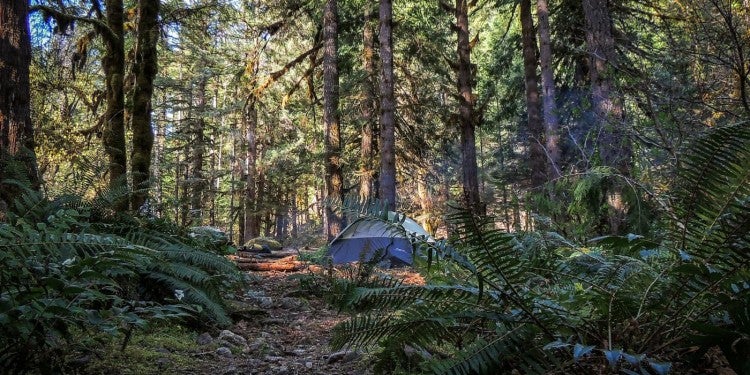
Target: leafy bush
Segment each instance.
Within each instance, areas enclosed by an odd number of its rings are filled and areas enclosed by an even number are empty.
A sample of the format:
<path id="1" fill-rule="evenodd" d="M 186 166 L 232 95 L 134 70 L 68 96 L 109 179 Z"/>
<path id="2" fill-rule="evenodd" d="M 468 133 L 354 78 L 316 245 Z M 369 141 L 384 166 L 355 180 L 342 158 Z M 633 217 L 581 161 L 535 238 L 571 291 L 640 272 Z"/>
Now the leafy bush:
<path id="1" fill-rule="evenodd" d="M 670 196 L 674 206 L 664 239 L 648 239 L 638 235 L 597 238 L 581 245 L 553 233 L 508 234 L 495 229 L 491 219 L 460 210 L 451 217 L 456 229 L 455 242 L 421 243 L 439 259 L 453 263 L 460 270 L 440 283 L 421 286 L 401 285 L 385 278 L 377 285 L 353 288 L 340 300 L 358 314 L 335 328 L 334 346 L 380 347 L 383 360 L 405 359 L 405 347 L 425 353 L 420 364 L 422 371 L 445 374 L 502 373 L 600 373 L 616 371 L 631 374 L 665 374 L 675 370 L 699 367 L 701 355 L 718 346 L 736 370 L 747 373 L 750 355 L 750 219 L 750 129 L 746 124 L 714 129 L 693 143 L 685 155 L 679 183 Z M 402 362 L 401 368 L 414 365 Z"/>
<path id="2" fill-rule="evenodd" d="M 23 372 L 26 368 L 38 368 L 47 372 L 57 372 L 61 367 L 61 343 L 73 340 L 75 335 L 91 330 L 124 335 L 126 344 L 133 329 L 144 327 L 154 320 L 184 318 L 189 316 L 202 317 L 213 324 L 227 325 L 230 321 L 224 308 L 222 293 L 228 285 L 240 279 L 233 264 L 224 258 L 188 245 L 190 238 L 172 234 L 167 223 L 119 215 L 106 218 L 79 200 L 69 197 L 52 200 L 47 199 L 37 192 L 29 191 L 16 200 L 0 227 L 0 362 L 7 371 Z"/>

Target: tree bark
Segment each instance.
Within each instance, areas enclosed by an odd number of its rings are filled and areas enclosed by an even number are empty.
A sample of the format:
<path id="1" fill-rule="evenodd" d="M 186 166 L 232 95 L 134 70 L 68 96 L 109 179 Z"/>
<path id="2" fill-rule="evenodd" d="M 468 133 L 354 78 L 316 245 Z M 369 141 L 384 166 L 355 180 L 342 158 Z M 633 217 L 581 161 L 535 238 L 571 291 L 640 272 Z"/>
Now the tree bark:
<path id="1" fill-rule="evenodd" d="M 589 63 L 589 74 L 591 86 L 591 95 L 593 108 L 602 130 L 598 139 L 599 154 L 603 165 L 613 167 L 624 175 L 629 175 L 631 158 L 631 148 L 624 131 L 624 116 L 622 103 L 619 98 L 615 98 L 612 92 L 613 87 L 612 72 L 616 63 L 615 41 L 612 30 L 612 23 L 608 6 L 608 0 L 583 0 L 583 5 L 586 29 L 585 33 Z"/>
<path id="2" fill-rule="evenodd" d="M 388 210 L 394 211 L 396 207 L 396 179 L 395 156 L 395 114 L 394 81 L 392 40 L 392 0 L 381 0 L 379 12 L 380 28 L 379 37 L 381 69 L 380 89 L 381 99 L 379 126 L 380 124 L 380 162 L 379 185 L 379 197 L 385 204 Z"/>
<path id="3" fill-rule="evenodd" d="M 360 153 L 361 162 L 360 171 L 360 187 L 359 192 L 361 200 L 368 200 L 374 197 L 377 193 L 374 189 L 374 182 L 376 175 L 374 159 L 376 145 L 375 136 L 378 124 L 375 114 L 378 107 L 375 91 L 376 74 L 375 70 L 374 53 L 374 29 L 373 22 L 371 22 L 372 10 L 370 6 L 366 4 L 364 14 L 363 39 L 363 65 L 365 76 L 363 88 L 364 100 L 362 108 L 361 148 Z"/>
<path id="4" fill-rule="evenodd" d="M 105 77 L 106 95 L 107 105 L 104 116 L 103 145 L 108 158 L 109 165 L 108 170 L 110 187 L 119 187 L 126 183 L 126 169 L 127 161 L 124 119 L 124 77 L 125 67 L 124 44 L 124 27 L 123 0 L 105 0 L 107 25 L 110 32 L 101 29 L 106 48 L 106 52 L 102 62 Z M 126 198 L 115 203 L 115 210 L 125 210 L 129 206 Z"/>
<path id="5" fill-rule="evenodd" d="M 245 132 L 246 152 L 245 185 L 244 208 L 242 226 L 243 237 L 242 242 L 245 243 L 251 239 L 259 236 L 259 230 L 258 215 L 256 211 L 257 195 L 257 151 L 256 132 L 258 117 L 256 107 L 256 99 L 253 97 L 249 97 L 244 108 L 243 119 Z"/>
<path id="6" fill-rule="evenodd" d="M 473 75 L 470 55 L 471 51 L 469 37 L 468 0 L 456 0 L 455 12 L 456 22 L 458 67 L 457 84 L 459 96 L 459 117 L 461 132 L 462 166 L 462 175 L 464 202 L 469 209 L 476 212 L 484 212 L 479 195 L 478 172 L 476 157 L 475 130 L 474 112 L 475 100 L 472 90 Z"/>
<path id="7" fill-rule="evenodd" d="M 160 218 L 163 217 L 164 211 L 163 203 L 164 201 L 164 196 L 162 176 L 163 173 L 161 167 L 164 159 L 165 149 L 165 130 L 167 117 L 166 94 L 162 103 L 163 105 L 160 111 L 160 116 L 156 123 L 156 129 L 155 146 L 153 150 L 153 165 L 156 167 L 153 169 L 154 199 L 154 207 L 156 216 Z"/>
<path id="8" fill-rule="evenodd" d="M 546 181 L 546 158 L 543 143 L 543 127 L 541 115 L 541 106 L 538 87 L 537 69 L 536 38 L 531 11 L 531 0 L 520 0 L 520 16 L 522 32 L 522 42 L 526 100 L 527 106 L 528 141 L 529 151 L 528 165 L 531 175 L 531 187 L 541 187 Z"/>
<path id="9" fill-rule="evenodd" d="M 193 124 L 191 131 L 193 135 L 191 146 L 190 190 L 190 220 L 195 225 L 202 225 L 203 217 L 203 205 L 206 186 L 205 166 L 204 165 L 206 136 L 205 132 L 206 94 L 207 76 L 201 76 L 196 87 L 195 103 L 195 120 L 190 122 Z"/>
<path id="10" fill-rule="evenodd" d="M 339 119 L 339 81 L 337 48 L 338 28 L 337 0 L 327 0 L 324 12 L 324 51 L 323 55 L 324 85 L 324 110 L 323 117 L 325 132 L 325 185 L 326 197 L 329 201 L 325 208 L 326 222 L 326 234 L 329 242 L 341 231 L 343 222 L 342 217 L 333 209 L 331 202 L 342 199 L 343 182 L 342 173 L 341 146 L 341 139 Z"/>
<path id="11" fill-rule="evenodd" d="M 133 148 L 131 156 L 131 167 L 134 192 L 131 203 L 134 210 L 139 209 L 145 202 L 149 195 L 150 181 L 150 170 L 154 137 L 152 125 L 152 110 L 153 82 L 158 70 L 157 51 L 157 43 L 159 36 L 158 16 L 160 0 L 138 0 L 139 15 L 137 29 L 137 37 L 133 69 L 135 76 L 131 122 L 133 135 Z"/>
<path id="12" fill-rule="evenodd" d="M 33 189 L 38 189 L 40 184 L 36 162 L 34 136 L 30 115 L 30 87 L 29 68 L 31 61 L 31 50 L 28 17 L 29 6 L 27 0 L 2 0 L 0 4 L 0 183 L 5 178 L 27 179 Z M 8 203 L 21 192 L 16 189 L 0 185 L 0 199 Z M 14 176 L 8 172 L 9 157 L 21 163 L 24 169 L 22 176 Z"/>
<path id="13" fill-rule="evenodd" d="M 537 0 L 537 11 L 540 57 L 542 92 L 542 102 L 544 125 L 545 144 L 547 156 L 547 177 L 549 181 L 559 178 L 561 176 L 560 165 L 559 128 L 559 119 L 557 113 L 556 94 L 554 76 L 552 64 L 551 35 L 549 19 L 549 9 L 547 0 Z"/>

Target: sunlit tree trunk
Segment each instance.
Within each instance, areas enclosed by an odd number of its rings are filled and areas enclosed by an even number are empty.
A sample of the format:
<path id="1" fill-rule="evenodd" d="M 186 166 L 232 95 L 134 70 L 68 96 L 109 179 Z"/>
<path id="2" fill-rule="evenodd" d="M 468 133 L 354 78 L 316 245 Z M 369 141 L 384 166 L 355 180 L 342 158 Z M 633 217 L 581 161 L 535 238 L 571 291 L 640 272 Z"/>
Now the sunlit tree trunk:
<path id="1" fill-rule="evenodd" d="M 158 69 L 157 52 L 157 42 L 159 37 L 158 16 L 160 0 L 138 0 L 138 12 L 137 37 L 133 67 L 133 71 L 135 75 L 131 122 L 133 137 L 133 147 L 131 157 L 132 178 L 134 193 L 131 201 L 132 209 L 136 210 L 142 206 L 149 195 L 151 158 L 154 139 L 154 135 L 152 127 L 152 111 L 153 81 Z"/>
<path id="2" fill-rule="evenodd" d="M 375 137 L 378 121 L 377 123 L 376 111 L 378 107 L 375 92 L 376 73 L 375 69 L 374 52 L 374 26 L 371 20 L 373 11 L 370 6 L 366 4 L 364 13 L 363 40 L 363 64 L 365 75 L 363 91 L 364 97 L 364 102 L 362 106 L 362 120 L 360 157 L 361 161 L 360 170 L 360 186 L 359 193 L 361 199 L 369 199 L 374 197 L 377 193 L 374 188 L 374 183 L 376 175 L 374 159 L 376 147 Z"/>
<path id="3" fill-rule="evenodd" d="M 395 156 L 395 120 L 394 78 L 393 63 L 392 34 L 392 0 L 381 0 L 379 13 L 380 27 L 379 37 L 381 70 L 380 83 L 380 117 L 379 121 L 380 133 L 380 145 L 379 198 L 385 202 L 389 210 L 396 210 L 396 179 Z"/>
<path id="4" fill-rule="evenodd" d="M 125 65 L 123 0 L 105 0 L 106 8 L 107 30 L 102 30 L 106 49 L 102 64 L 105 76 L 106 96 L 107 105 L 104 116 L 103 145 L 108 158 L 109 166 L 108 170 L 110 186 L 115 187 L 126 183 L 126 168 L 127 162 L 124 119 L 124 79 Z M 123 210 L 127 209 L 128 204 L 127 200 L 120 200 L 114 209 Z"/>
<path id="5" fill-rule="evenodd" d="M 23 164 L 25 176 L 16 176 L 20 178 L 27 178 L 34 190 L 39 188 L 39 180 L 34 149 L 34 137 L 30 114 L 30 91 L 29 68 L 31 61 L 31 52 L 29 28 L 27 18 L 29 9 L 27 0 L 2 0 L 0 4 L 0 180 L 11 176 L 6 175 L 7 157 L 12 157 Z M 0 186 L 0 199 L 8 203 L 20 192 L 10 187 Z"/>
<path id="6" fill-rule="evenodd" d="M 330 203 L 335 200 L 342 200 L 343 185 L 341 151 L 341 139 L 339 119 L 339 82 L 337 41 L 338 37 L 338 13 L 336 0 L 327 0 L 324 12 L 324 52 L 323 57 L 324 83 L 324 110 L 323 117 L 325 132 L 325 153 L 326 157 L 325 164 L 326 171 L 325 178 L 325 184 L 326 198 L 330 201 L 325 210 L 326 220 L 326 234 L 329 241 L 333 239 L 342 229 L 342 218 Z"/>
<path id="7" fill-rule="evenodd" d="M 551 45 L 551 34 L 550 30 L 548 0 L 537 0 L 537 13 L 540 54 L 539 58 L 541 69 L 542 97 L 542 102 L 544 125 L 545 143 L 547 158 L 547 176 L 548 180 L 553 180 L 561 177 L 560 166 L 559 127 L 559 120 L 557 112 L 556 96 Z"/>
<path id="8" fill-rule="evenodd" d="M 546 158 L 543 143 L 543 127 L 541 115 L 541 106 L 538 85 L 537 69 L 536 38 L 531 11 L 531 0 L 520 0 L 520 13 L 522 33 L 522 43 L 526 101 L 527 106 L 528 142 L 529 149 L 528 166 L 530 170 L 532 187 L 542 186 L 546 181 Z"/>
<path id="9" fill-rule="evenodd" d="M 476 152 L 474 108 L 475 104 L 475 98 L 472 92 L 472 79 L 473 75 L 470 55 L 471 51 L 469 36 L 468 0 L 456 0 L 455 12 L 456 22 L 458 64 L 457 85 L 459 96 L 459 118 L 461 133 L 462 165 L 463 172 L 462 176 L 464 200 L 467 207 L 474 211 L 483 212 L 479 194 L 478 173 Z"/>

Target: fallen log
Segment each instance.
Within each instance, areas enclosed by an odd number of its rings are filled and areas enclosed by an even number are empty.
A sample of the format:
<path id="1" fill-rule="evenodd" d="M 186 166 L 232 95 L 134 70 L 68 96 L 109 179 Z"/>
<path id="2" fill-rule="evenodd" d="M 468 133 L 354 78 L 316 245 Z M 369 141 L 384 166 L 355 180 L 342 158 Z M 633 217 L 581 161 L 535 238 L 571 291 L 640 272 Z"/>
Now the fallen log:
<path id="1" fill-rule="evenodd" d="M 237 258 L 252 259 L 278 259 L 285 258 L 291 256 L 295 256 L 299 253 L 295 250 L 289 251 L 282 251 L 270 253 L 258 253 L 242 251 L 238 251 L 233 257 Z"/>
<path id="2" fill-rule="evenodd" d="M 303 267 L 303 263 L 299 262 L 253 262 L 249 263 L 239 263 L 238 268 L 244 271 L 274 271 L 289 272 L 301 270 Z"/>

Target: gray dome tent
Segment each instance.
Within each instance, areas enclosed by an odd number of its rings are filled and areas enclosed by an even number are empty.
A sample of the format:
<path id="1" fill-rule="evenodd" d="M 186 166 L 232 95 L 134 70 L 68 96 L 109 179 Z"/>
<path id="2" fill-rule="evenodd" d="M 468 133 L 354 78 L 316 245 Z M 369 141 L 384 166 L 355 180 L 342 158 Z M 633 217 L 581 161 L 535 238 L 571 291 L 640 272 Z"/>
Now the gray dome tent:
<path id="1" fill-rule="evenodd" d="M 348 226 L 335 238 L 331 242 L 329 246 L 328 255 L 332 257 L 334 265 L 358 261 L 372 261 L 375 256 L 380 257 L 374 261 L 389 261 L 391 266 L 408 265 L 412 264 L 413 247 L 409 238 L 416 236 L 431 240 L 429 233 L 420 226 L 416 221 L 395 212 L 389 212 L 388 216 L 390 223 L 371 218 L 362 218 L 358 219 Z"/>

